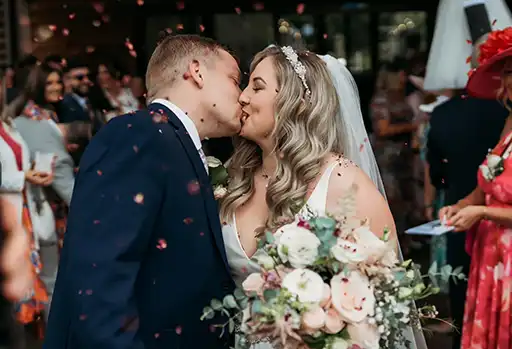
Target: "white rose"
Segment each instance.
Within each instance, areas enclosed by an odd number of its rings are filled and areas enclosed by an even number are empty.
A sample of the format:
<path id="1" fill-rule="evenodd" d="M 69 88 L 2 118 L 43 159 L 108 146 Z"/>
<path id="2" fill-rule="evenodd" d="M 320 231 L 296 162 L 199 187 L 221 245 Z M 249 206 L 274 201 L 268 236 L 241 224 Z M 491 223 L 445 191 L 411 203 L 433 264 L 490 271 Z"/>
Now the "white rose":
<path id="1" fill-rule="evenodd" d="M 298 298 L 299 301 L 305 303 L 317 303 L 319 304 L 323 297 L 324 283 L 320 275 L 310 270 L 304 269 L 296 269 L 288 274 L 283 278 L 282 287 L 286 289 Z"/>
<path id="2" fill-rule="evenodd" d="M 338 239 L 337 243 L 332 247 L 330 251 L 334 258 L 340 262 L 346 264 L 350 264 L 363 262 L 366 258 L 366 256 L 357 244 L 348 241 L 343 239 Z"/>
<path id="3" fill-rule="evenodd" d="M 274 259 L 271 257 L 265 254 L 260 255 L 262 256 L 257 256 L 256 258 L 257 262 L 260 266 L 266 270 L 270 270 L 270 269 L 274 268 L 275 264 Z"/>
<path id="4" fill-rule="evenodd" d="M 304 228 L 298 226 L 295 222 L 294 224 L 284 225 L 279 231 L 280 235 L 277 241 L 277 249 L 279 256 L 283 262 L 289 262 L 293 268 L 304 268 L 314 263 L 318 255 L 318 248 L 321 244 L 321 242 L 315 234 Z"/>
<path id="5" fill-rule="evenodd" d="M 332 305 L 339 313 L 344 321 L 351 323 L 361 322 L 369 315 L 373 314 L 376 300 L 371 286 L 368 277 L 357 270 L 353 270 L 347 273 L 343 272 L 335 276 L 331 280 L 331 297 Z"/>
<path id="6" fill-rule="evenodd" d="M 208 167 L 212 168 L 216 168 L 217 167 L 222 166 L 222 162 L 218 159 L 214 157 L 210 156 L 208 156 L 207 155 L 206 160 Z"/>
<path id="7" fill-rule="evenodd" d="M 222 199 L 227 194 L 227 190 L 225 187 L 221 186 L 216 186 L 214 190 L 214 196 L 216 200 Z"/>
<path id="8" fill-rule="evenodd" d="M 350 347 L 350 343 L 347 341 L 341 338 L 335 338 L 329 347 L 331 349 L 347 349 Z"/>
<path id="9" fill-rule="evenodd" d="M 365 322 L 360 323 L 347 324 L 347 331 L 350 337 L 351 342 L 363 348 L 368 349 L 379 349 L 379 345 L 380 335 L 378 329 L 375 325 L 370 325 Z"/>

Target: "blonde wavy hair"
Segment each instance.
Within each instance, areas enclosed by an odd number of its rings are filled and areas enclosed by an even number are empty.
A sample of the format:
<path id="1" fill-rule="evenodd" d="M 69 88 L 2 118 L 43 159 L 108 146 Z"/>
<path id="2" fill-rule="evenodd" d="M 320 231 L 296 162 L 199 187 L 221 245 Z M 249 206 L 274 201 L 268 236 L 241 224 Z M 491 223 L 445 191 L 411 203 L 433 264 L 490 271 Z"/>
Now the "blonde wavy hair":
<path id="1" fill-rule="evenodd" d="M 268 57 L 272 59 L 278 84 L 278 91 L 275 101 L 276 116 L 274 130 L 270 136 L 274 141 L 274 153 L 279 158 L 276 171 L 269 181 L 266 196 L 266 201 L 270 212 L 265 228 L 276 229 L 282 222 L 293 218 L 304 203 L 311 185 L 321 172 L 323 160 L 331 153 L 343 154 L 343 143 L 339 136 L 343 127 L 342 119 L 338 117 L 340 105 L 336 91 L 325 63 L 316 54 L 305 51 L 297 51 L 299 59 L 306 68 L 306 82 L 311 91 L 310 97 L 306 98 L 303 84 L 279 47 L 271 46 L 256 54 L 251 64 L 251 74 L 261 61 Z M 221 202 L 221 216 L 224 221 L 231 221 L 235 211 L 250 199 L 254 192 L 254 174 L 262 165 L 262 152 L 255 142 L 236 136 L 233 155 L 227 163 L 228 170 L 231 179 L 227 194 Z"/>

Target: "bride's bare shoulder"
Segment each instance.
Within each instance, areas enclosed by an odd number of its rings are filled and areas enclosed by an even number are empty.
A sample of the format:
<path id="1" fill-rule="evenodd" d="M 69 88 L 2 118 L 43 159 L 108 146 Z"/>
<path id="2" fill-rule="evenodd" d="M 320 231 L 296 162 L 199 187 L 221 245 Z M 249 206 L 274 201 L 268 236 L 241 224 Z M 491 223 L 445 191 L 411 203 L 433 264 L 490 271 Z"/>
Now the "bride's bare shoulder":
<path id="1" fill-rule="evenodd" d="M 356 165 L 348 159 L 341 157 L 337 157 L 335 166 L 330 179 L 329 184 L 326 208 L 328 212 L 334 212 L 339 204 L 339 200 L 354 184 L 357 188 L 356 194 L 356 200 L 358 215 L 362 218 L 369 218 L 372 230 L 378 235 L 382 234 L 385 228 L 389 228 L 393 234 L 396 230 L 393 218 L 386 200 L 382 195 L 371 179 Z"/>

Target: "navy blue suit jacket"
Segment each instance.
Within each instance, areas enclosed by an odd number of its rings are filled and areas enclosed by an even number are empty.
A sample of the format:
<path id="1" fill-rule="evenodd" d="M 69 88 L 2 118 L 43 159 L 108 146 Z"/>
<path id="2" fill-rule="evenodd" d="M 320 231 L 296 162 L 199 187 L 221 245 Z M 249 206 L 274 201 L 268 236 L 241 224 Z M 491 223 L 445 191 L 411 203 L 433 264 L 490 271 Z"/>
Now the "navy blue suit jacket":
<path id="1" fill-rule="evenodd" d="M 44 349 L 171 349 L 228 348 L 231 340 L 225 336 L 219 339 L 220 330 L 211 325 L 222 323 L 227 320 L 218 318 L 201 322 L 202 309 L 214 298 L 220 299 L 234 288 L 225 253 L 217 207 L 208 177 L 194 144 L 178 118 L 163 105 L 153 104 L 146 110 L 114 118 L 95 135 L 83 155 L 70 208 L 68 223 L 50 315 Z M 168 122 L 156 123 L 151 113 L 167 113 Z"/>

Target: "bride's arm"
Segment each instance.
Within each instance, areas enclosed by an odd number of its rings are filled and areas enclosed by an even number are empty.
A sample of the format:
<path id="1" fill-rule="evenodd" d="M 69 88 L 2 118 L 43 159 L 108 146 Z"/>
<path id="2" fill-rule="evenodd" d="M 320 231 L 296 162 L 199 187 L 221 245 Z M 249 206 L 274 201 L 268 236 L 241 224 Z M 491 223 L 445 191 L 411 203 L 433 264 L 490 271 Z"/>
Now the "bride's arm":
<path id="1" fill-rule="evenodd" d="M 342 165 L 336 167 L 331 177 L 329 185 L 327 201 L 327 212 L 336 212 L 339 207 L 339 200 L 354 184 L 357 186 L 356 197 L 357 215 L 361 218 L 369 218 L 371 231 L 378 236 L 382 237 L 386 228 L 390 233 L 390 239 L 396 239 L 396 228 L 395 223 L 387 202 L 371 180 L 361 169 L 354 165 Z"/>

